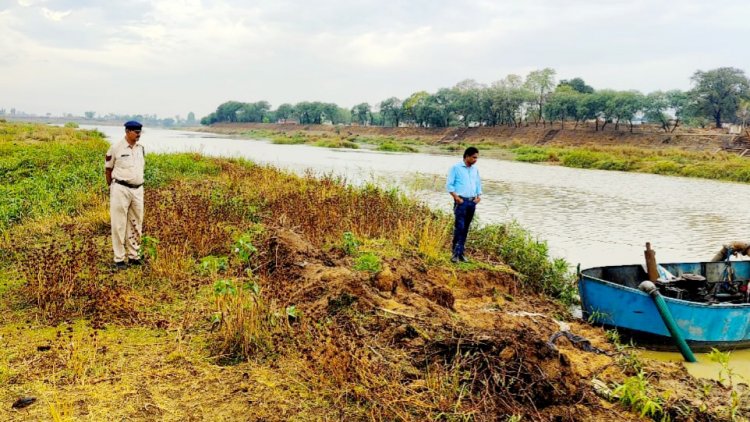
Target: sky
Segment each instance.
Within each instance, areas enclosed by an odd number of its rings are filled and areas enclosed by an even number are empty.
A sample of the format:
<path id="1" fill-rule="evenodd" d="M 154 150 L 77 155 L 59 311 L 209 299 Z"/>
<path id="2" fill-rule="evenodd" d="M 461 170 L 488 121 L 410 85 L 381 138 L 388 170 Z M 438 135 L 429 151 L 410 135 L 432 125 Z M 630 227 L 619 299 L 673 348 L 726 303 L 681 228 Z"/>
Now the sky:
<path id="1" fill-rule="evenodd" d="M 468 78 L 487 85 L 512 73 L 524 76 L 534 69 L 555 68 L 557 80 L 580 77 L 596 89 L 636 89 L 646 93 L 656 90 L 689 89 L 693 72 L 729 66 L 750 72 L 747 19 L 750 14 L 749 0 L 483 0 L 471 1 L 451 0 L 347 0 L 160 0 L 0 0 L 0 107 L 42 115 L 83 114 L 86 110 L 102 114 L 155 114 L 162 118 L 187 115 L 191 110 L 199 118 L 215 110 L 220 103 L 230 100 L 249 102 L 268 100 L 275 109 L 279 104 L 306 101 L 333 102 L 348 108 L 363 101 L 374 105 L 393 95 L 402 99 L 418 91 L 434 92 Z"/>

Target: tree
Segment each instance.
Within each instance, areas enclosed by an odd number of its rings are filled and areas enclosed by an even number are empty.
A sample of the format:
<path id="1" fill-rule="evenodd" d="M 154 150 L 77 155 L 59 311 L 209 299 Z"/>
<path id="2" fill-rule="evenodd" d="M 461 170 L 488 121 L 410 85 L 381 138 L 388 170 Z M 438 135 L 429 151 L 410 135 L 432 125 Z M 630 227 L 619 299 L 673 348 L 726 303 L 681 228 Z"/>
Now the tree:
<path id="1" fill-rule="evenodd" d="M 525 87 L 522 78 L 517 75 L 512 74 L 499 81 L 494 82 L 490 88 L 491 106 L 491 110 L 493 117 L 498 123 L 516 127 L 520 125 L 524 117 L 524 104 L 534 100 L 534 94 Z"/>
<path id="2" fill-rule="evenodd" d="M 292 118 L 295 114 L 295 107 L 288 103 L 283 104 L 279 105 L 276 111 L 276 116 L 277 120 L 281 120 L 285 121 Z"/>
<path id="3" fill-rule="evenodd" d="M 366 125 L 371 119 L 372 114 L 371 111 L 371 106 L 365 102 L 354 106 L 351 110 L 352 120 L 356 122 L 361 125 Z"/>
<path id="4" fill-rule="evenodd" d="M 464 126 L 468 126 L 471 121 L 479 121 L 481 112 L 480 105 L 480 93 L 485 87 L 472 79 L 468 79 L 457 83 L 450 92 L 450 97 L 451 109 L 461 117 Z"/>
<path id="5" fill-rule="evenodd" d="M 414 93 L 403 102 L 404 117 L 418 126 L 426 126 L 425 119 L 425 111 L 427 100 L 430 94 L 425 91 L 421 91 Z"/>
<path id="6" fill-rule="evenodd" d="M 186 122 L 188 123 L 186 124 L 194 124 L 196 121 L 195 115 L 192 111 L 188 113 Z"/>
<path id="7" fill-rule="evenodd" d="M 238 117 L 238 112 L 244 105 L 243 103 L 235 101 L 228 101 L 218 106 L 215 115 L 218 122 L 236 122 Z"/>
<path id="8" fill-rule="evenodd" d="M 388 123 L 385 123 L 389 121 L 393 127 L 398 127 L 403 115 L 403 106 L 401 101 L 396 97 L 392 97 L 384 100 L 380 103 L 380 112 L 383 117 L 383 124 L 384 126 Z"/>
<path id="9" fill-rule="evenodd" d="M 740 120 L 741 125 L 743 130 L 747 127 L 747 124 L 750 119 L 750 100 L 744 99 L 740 101 L 739 107 L 737 112 L 737 116 Z"/>
<path id="10" fill-rule="evenodd" d="M 558 87 L 567 86 L 580 93 L 589 94 L 594 92 L 594 88 L 586 84 L 584 80 L 579 77 L 568 80 L 561 80 L 558 85 Z"/>
<path id="11" fill-rule="evenodd" d="M 716 128 L 720 128 L 723 118 L 734 118 L 741 100 L 750 97 L 750 82 L 741 69 L 728 67 L 724 67 L 707 71 L 696 71 L 690 79 L 695 85 L 689 94 L 695 102 L 697 111 L 712 119 Z"/>
<path id="12" fill-rule="evenodd" d="M 578 113 L 578 105 L 580 98 L 583 94 L 575 90 L 568 85 L 558 85 L 557 89 L 550 96 L 545 108 L 545 117 L 551 121 L 560 119 L 561 125 L 561 129 L 564 129 L 564 123 L 567 118 L 574 118 L 577 123 L 579 118 Z"/>
<path id="13" fill-rule="evenodd" d="M 613 101 L 612 110 L 612 116 L 615 120 L 615 130 L 618 130 L 620 121 L 624 120 L 628 122 L 630 132 L 633 132 L 633 118 L 643 109 L 644 98 L 643 94 L 638 91 L 632 90 L 628 91 L 616 92 L 612 100 Z"/>
<path id="14" fill-rule="evenodd" d="M 659 123 L 663 131 L 668 132 L 671 120 L 670 116 L 666 113 L 669 108 L 669 100 L 665 92 L 661 91 L 654 91 L 647 95 L 644 100 L 644 115 L 647 120 Z"/>
<path id="15" fill-rule="evenodd" d="M 88 119 L 92 119 L 95 117 L 96 113 L 95 111 L 85 111 L 84 114 L 85 118 Z M 14 110 L 10 113 L 13 114 L 14 114 Z"/>
<path id="16" fill-rule="evenodd" d="M 554 78 L 556 73 L 554 69 L 548 68 L 544 68 L 544 69 L 532 71 L 526 76 L 525 87 L 535 94 L 535 108 L 532 113 L 536 124 L 542 119 L 544 114 L 543 109 L 545 103 L 548 96 L 555 84 Z"/>

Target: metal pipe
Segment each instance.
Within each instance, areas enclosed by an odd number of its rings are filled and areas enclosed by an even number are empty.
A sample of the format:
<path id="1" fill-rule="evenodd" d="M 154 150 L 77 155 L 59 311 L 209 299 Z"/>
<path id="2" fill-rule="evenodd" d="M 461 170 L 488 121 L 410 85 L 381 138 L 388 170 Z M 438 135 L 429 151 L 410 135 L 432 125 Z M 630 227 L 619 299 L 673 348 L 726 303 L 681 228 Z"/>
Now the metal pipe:
<path id="1" fill-rule="evenodd" d="M 639 286 L 640 290 L 648 294 L 652 298 L 663 321 L 686 362 L 696 362 L 697 360 L 689 346 L 682 335 L 667 306 L 667 305 L 655 284 L 650 281 L 644 281 Z"/>

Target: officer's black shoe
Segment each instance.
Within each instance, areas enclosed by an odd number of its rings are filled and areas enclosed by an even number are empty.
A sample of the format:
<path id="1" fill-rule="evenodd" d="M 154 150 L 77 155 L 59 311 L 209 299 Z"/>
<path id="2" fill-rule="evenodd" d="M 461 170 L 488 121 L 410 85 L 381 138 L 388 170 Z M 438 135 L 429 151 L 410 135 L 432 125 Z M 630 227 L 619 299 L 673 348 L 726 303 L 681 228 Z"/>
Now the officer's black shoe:
<path id="1" fill-rule="evenodd" d="M 115 263 L 115 269 L 118 270 L 123 270 L 127 269 L 127 266 L 125 262 L 121 261 Z"/>
<path id="2" fill-rule="evenodd" d="M 459 261 L 462 262 L 469 262 L 469 261 L 464 255 L 460 255 L 458 258 Z"/>
<path id="3" fill-rule="evenodd" d="M 140 258 L 136 258 L 138 259 L 130 259 L 128 263 L 132 266 L 139 266 L 143 264 L 143 260 Z"/>

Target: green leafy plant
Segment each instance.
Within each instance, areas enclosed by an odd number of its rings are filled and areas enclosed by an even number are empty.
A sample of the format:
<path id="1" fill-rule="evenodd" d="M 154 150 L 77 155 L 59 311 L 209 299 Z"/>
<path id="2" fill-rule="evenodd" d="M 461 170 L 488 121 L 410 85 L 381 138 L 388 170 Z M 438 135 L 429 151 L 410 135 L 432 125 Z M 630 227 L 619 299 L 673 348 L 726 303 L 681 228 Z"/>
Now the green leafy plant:
<path id="1" fill-rule="evenodd" d="M 380 257 L 372 253 L 366 253 L 359 256 L 356 261 L 354 268 L 360 271 L 365 271 L 373 273 L 378 273 L 381 269 L 381 262 Z"/>
<path id="2" fill-rule="evenodd" d="M 157 259 L 158 254 L 157 250 L 157 246 L 160 242 L 154 237 L 148 236 L 144 236 L 141 238 L 141 242 L 139 250 L 139 255 L 142 257 L 147 257 L 153 260 Z"/>
<path id="3" fill-rule="evenodd" d="M 627 378 L 623 384 L 617 386 L 613 391 L 613 396 L 618 397 L 620 402 L 624 405 L 639 413 L 643 417 L 651 417 L 652 419 L 665 420 L 665 416 L 662 405 L 663 399 L 660 397 L 653 397 L 649 383 L 643 371 L 640 371 L 634 376 Z"/>
<path id="4" fill-rule="evenodd" d="M 202 258 L 199 265 L 200 272 L 205 275 L 212 275 L 221 272 L 225 271 L 228 267 L 228 261 L 227 257 L 222 256 L 218 257 L 212 255 Z"/>
<path id="5" fill-rule="evenodd" d="M 249 263 L 250 259 L 253 255 L 257 254 L 257 248 L 252 244 L 254 236 L 252 233 L 244 233 L 235 240 L 233 247 L 233 252 L 237 255 L 241 262 L 245 264 Z"/>
<path id="6" fill-rule="evenodd" d="M 343 233 L 342 238 L 342 243 L 341 247 L 344 252 L 348 255 L 355 255 L 357 252 L 360 245 L 360 242 L 352 232 L 348 231 Z"/>
<path id="7" fill-rule="evenodd" d="M 238 289 L 234 285 L 231 280 L 221 279 L 223 280 L 217 280 L 214 284 L 213 288 L 216 295 L 225 295 L 227 294 L 232 295 L 236 295 Z"/>

